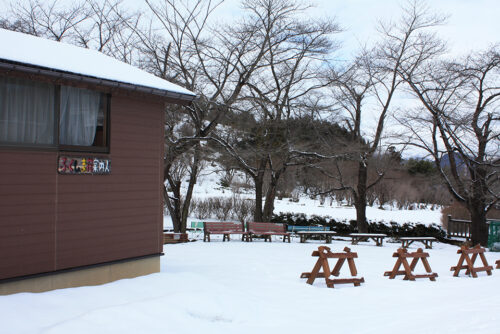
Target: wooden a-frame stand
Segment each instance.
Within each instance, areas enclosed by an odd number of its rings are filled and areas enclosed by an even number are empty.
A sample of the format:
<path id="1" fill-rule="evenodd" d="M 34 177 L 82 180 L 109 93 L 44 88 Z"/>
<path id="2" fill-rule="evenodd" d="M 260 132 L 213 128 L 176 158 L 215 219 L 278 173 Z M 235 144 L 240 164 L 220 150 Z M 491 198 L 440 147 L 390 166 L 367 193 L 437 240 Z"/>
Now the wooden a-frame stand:
<path id="1" fill-rule="evenodd" d="M 488 265 L 487 261 L 484 254 L 486 248 L 482 248 L 479 244 L 474 247 L 470 248 L 466 246 L 462 246 L 457 252 L 457 254 L 461 254 L 457 266 L 451 267 L 450 270 L 454 272 L 453 276 L 457 277 L 462 269 L 466 269 L 466 275 L 471 275 L 471 273 L 474 278 L 478 277 L 476 272 L 486 271 L 487 275 L 491 275 L 493 267 Z M 478 254 L 483 264 L 483 267 L 474 267 L 474 262 L 476 261 Z M 471 258 L 469 258 L 469 254 L 473 254 Z"/>
<path id="2" fill-rule="evenodd" d="M 435 278 L 438 277 L 438 273 L 433 273 L 427 259 L 429 256 L 429 254 L 424 252 L 420 247 L 416 252 L 410 253 L 404 248 L 399 248 L 392 256 L 397 258 L 395 265 L 392 271 L 388 271 L 384 273 L 384 276 L 389 276 L 389 279 L 393 279 L 399 275 L 404 275 L 404 280 L 409 280 L 413 281 L 417 278 L 428 278 L 432 281 L 435 281 Z M 415 275 L 413 272 L 416 266 L 419 259 L 421 259 L 423 265 L 427 273 L 428 274 L 423 274 Z M 407 259 L 412 258 L 411 264 L 408 264 Z M 404 270 L 399 270 L 402 264 Z"/>
<path id="3" fill-rule="evenodd" d="M 334 288 L 334 284 L 342 284 L 351 283 L 355 286 L 360 286 L 361 283 L 364 283 L 364 278 L 330 279 L 330 275 L 339 276 L 341 267 L 347 259 L 351 275 L 356 277 L 357 271 L 353 258 L 357 258 L 357 253 L 353 252 L 352 253 L 348 247 L 343 248 L 345 253 L 332 253 L 329 247 L 324 246 L 320 246 L 317 251 L 312 252 L 312 256 L 319 257 L 311 273 L 307 272 L 301 274 L 300 278 L 308 278 L 307 283 L 312 285 L 315 279 L 319 277 L 324 277 L 327 287 Z M 328 261 L 329 258 L 334 258 L 338 259 L 333 270 L 330 273 L 330 269 Z M 323 268 L 323 272 L 319 271 Z"/>

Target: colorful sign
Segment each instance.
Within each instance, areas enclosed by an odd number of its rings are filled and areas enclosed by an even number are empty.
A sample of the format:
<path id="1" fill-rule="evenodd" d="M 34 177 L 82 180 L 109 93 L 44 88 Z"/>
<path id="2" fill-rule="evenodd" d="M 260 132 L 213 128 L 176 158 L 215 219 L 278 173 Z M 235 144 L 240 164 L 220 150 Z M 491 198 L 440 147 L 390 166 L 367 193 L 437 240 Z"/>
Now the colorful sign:
<path id="1" fill-rule="evenodd" d="M 58 163 L 58 174 L 77 174 L 96 175 L 111 174 L 111 159 L 106 159 L 94 157 L 76 157 L 60 156 Z"/>

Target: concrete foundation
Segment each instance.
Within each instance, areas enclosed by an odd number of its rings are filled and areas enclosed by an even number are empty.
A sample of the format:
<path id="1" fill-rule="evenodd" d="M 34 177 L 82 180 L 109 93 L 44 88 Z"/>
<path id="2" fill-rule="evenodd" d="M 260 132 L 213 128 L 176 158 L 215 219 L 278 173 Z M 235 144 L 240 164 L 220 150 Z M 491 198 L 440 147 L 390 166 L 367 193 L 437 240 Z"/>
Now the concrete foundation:
<path id="1" fill-rule="evenodd" d="M 158 272 L 160 271 L 160 256 L 151 257 L 131 260 L 117 263 L 101 265 L 89 268 L 85 268 L 58 273 L 49 274 L 37 277 L 23 279 L 2 283 L 0 283 L 0 295 L 5 295 L 23 292 L 42 292 L 59 289 L 83 286 L 98 285 L 126 278 L 132 278 Z"/>

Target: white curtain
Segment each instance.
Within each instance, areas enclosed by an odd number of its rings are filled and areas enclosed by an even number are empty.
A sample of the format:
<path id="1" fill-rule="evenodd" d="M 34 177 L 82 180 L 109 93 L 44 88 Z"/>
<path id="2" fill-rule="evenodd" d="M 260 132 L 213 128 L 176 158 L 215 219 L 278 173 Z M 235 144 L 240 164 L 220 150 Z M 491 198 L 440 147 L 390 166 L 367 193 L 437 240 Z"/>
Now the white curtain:
<path id="1" fill-rule="evenodd" d="M 96 131 L 100 100 L 100 93 L 88 90 L 64 86 L 61 86 L 59 139 L 59 143 L 63 145 L 92 146 Z"/>
<path id="2" fill-rule="evenodd" d="M 49 84 L 36 82 L 19 78 L 0 77 L 0 142 L 12 144 L 39 144 L 41 145 L 54 143 L 54 86 Z"/>

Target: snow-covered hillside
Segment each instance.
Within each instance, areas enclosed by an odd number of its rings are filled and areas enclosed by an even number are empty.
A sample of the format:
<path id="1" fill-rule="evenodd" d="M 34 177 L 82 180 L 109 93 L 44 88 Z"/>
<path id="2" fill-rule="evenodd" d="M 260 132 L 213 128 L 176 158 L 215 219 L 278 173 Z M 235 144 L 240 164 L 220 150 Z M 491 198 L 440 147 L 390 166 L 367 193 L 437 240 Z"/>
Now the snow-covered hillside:
<path id="1" fill-rule="evenodd" d="M 303 213 L 309 216 L 313 215 L 330 217 L 338 221 L 347 221 L 356 219 L 356 212 L 354 206 L 346 206 L 345 203 L 339 203 L 335 202 L 331 203 L 327 200 L 322 204 L 319 199 L 312 199 L 307 196 L 301 195 L 298 202 L 291 201 L 289 198 L 275 201 L 275 214 L 284 213 Z M 396 222 L 400 224 L 407 223 L 418 223 L 427 225 L 434 224 L 441 225 L 441 211 L 436 206 L 433 211 L 429 205 L 426 209 L 402 210 L 386 205 L 382 210 L 376 206 L 372 207 L 367 207 L 367 219 L 371 221 L 382 222 Z M 219 181 L 222 175 L 212 168 L 208 168 L 208 172 L 201 175 L 195 187 L 193 199 L 205 199 L 211 197 L 229 197 L 234 196 L 234 189 L 220 187 Z M 242 198 L 254 199 L 254 194 L 251 192 L 246 192 L 238 189 L 239 193 L 236 195 Z M 167 211 L 164 221 L 164 228 L 172 228 L 172 223 Z M 200 217 L 192 216 L 187 223 L 189 227 L 191 221 L 201 221 Z M 188 186 L 185 182 L 184 186 Z"/>

